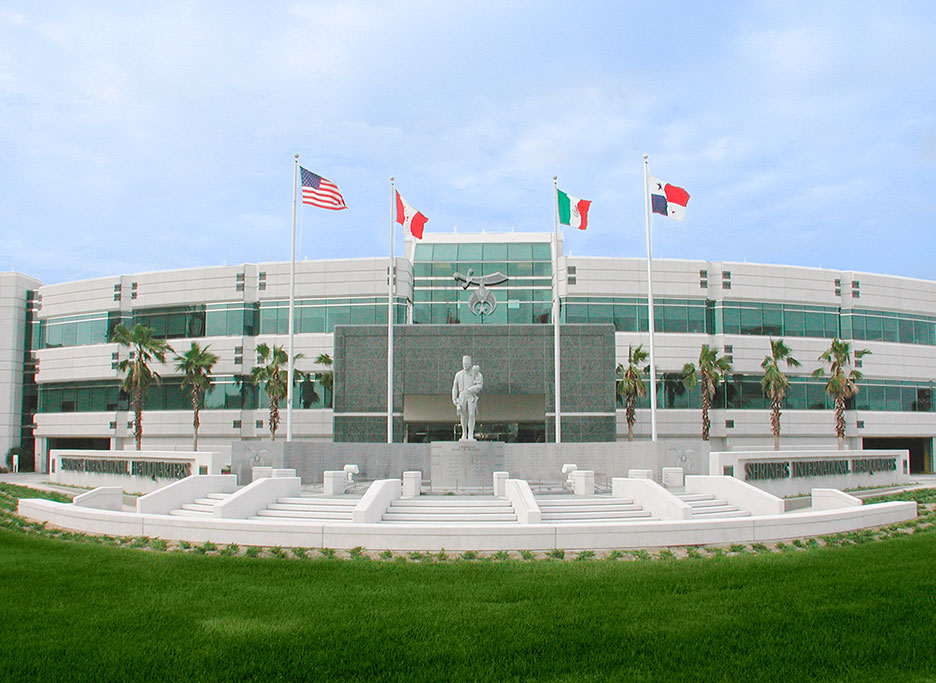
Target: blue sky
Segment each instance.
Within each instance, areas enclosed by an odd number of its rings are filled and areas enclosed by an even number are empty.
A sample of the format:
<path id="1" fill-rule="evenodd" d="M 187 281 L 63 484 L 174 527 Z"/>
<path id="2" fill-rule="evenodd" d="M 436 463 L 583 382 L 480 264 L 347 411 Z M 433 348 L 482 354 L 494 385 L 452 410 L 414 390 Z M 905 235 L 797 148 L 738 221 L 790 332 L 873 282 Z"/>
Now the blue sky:
<path id="1" fill-rule="evenodd" d="M 486 2 L 333 2 L 313 2 L 8 2 L 0 13 L 0 268 L 25 272 L 47 283 L 141 271 L 289 259 L 293 159 L 340 185 L 350 209 L 341 213 L 302 207 L 302 258 L 382 256 L 388 252 L 391 174 L 405 199 L 429 217 L 428 232 L 549 231 L 553 223 L 552 175 L 572 195 L 593 200 L 588 231 L 566 231 L 566 250 L 579 255 L 643 256 L 645 252 L 641 155 L 650 154 L 651 173 L 690 191 L 686 222 L 654 219 L 654 256 L 832 267 L 936 279 L 933 252 L 936 241 L 936 5 L 929 2 Z"/>

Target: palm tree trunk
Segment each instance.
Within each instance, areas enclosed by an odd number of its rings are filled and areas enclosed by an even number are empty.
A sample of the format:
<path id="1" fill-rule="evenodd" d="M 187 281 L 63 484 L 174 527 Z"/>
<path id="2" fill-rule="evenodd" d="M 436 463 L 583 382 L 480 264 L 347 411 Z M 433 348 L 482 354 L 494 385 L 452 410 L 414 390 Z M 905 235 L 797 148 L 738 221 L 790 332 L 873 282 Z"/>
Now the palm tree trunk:
<path id="1" fill-rule="evenodd" d="M 133 406 L 134 404 L 134 434 L 136 445 L 136 451 L 142 451 L 142 423 L 143 401 L 143 395 L 142 388 L 136 387 L 134 391 Z"/>
<path id="2" fill-rule="evenodd" d="M 773 401 L 771 407 L 771 425 L 774 442 L 774 450 L 779 451 L 780 429 L 780 403 L 777 401 Z"/>
<path id="3" fill-rule="evenodd" d="M 628 440 L 629 442 L 633 440 L 633 427 L 636 421 L 635 406 L 635 402 L 632 397 L 628 397 L 626 411 L 626 419 L 628 427 Z"/>
<path id="4" fill-rule="evenodd" d="M 836 396 L 835 402 L 836 436 L 837 434 L 838 450 L 844 450 L 844 442 L 846 425 L 845 420 L 845 398 L 841 396 Z"/>
<path id="5" fill-rule="evenodd" d="M 279 401 L 270 397 L 269 419 L 270 423 L 271 439 L 274 442 L 279 423 Z"/>
<path id="6" fill-rule="evenodd" d="M 199 408 L 200 398 L 198 388 L 193 385 L 192 392 L 193 422 L 194 437 L 193 435 L 193 450 L 198 451 L 198 430 L 200 425 L 199 414 Z"/>
<path id="7" fill-rule="evenodd" d="M 710 427 L 709 411 L 710 407 L 710 401 L 708 387 L 708 382 L 703 378 L 701 385 L 702 426 L 702 441 L 709 441 Z"/>

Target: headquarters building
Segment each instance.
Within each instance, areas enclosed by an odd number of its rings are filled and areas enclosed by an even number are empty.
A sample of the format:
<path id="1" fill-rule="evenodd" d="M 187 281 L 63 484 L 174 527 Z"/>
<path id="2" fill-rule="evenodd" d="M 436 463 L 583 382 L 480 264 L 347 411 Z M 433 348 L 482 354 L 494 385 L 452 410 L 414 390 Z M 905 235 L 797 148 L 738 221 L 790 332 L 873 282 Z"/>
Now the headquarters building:
<path id="1" fill-rule="evenodd" d="M 477 430 L 478 439 L 537 442 L 555 440 L 555 384 L 552 302 L 555 291 L 560 301 L 560 425 L 562 442 L 626 440 L 627 424 L 615 391 L 615 365 L 626 362 L 629 345 L 648 344 L 646 259 L 566 256 L 552 233 L 427 234 L 423 241 L 407 240 L 395 267 L 392 429 L 394 441 L 451 440 L 457 436 L 450 384 L 464 354 L 471 355 L 485 377 Z M 847 414 L 847 446 L 857 448 L 907 448 L 913 472 L 934 472 L 936 349 L 936 281 L 804 267 L 661 259 L 653 261 L 653 283 L 659 438 L 697 440 L 700 430 L 700 390 L 685 388 L 678 377 L 685 362 L 696 362 L 703 343 L 731 358 L 735 374 L 717 391 L 712 416 L 712 450 L 772 448 L 768 408 L 759 380 L 770 337 L 783 338 L 803 367 L 793 370 L 782 422 L 783 447 L 835 446 L 834 414 L 822 380 L 810 376 L 834 336 L 873 352 L 859 361 L 864 378 Z M 0 274 L 0 315 L 8 343 L 0 351 L 0 449 L 21 445 L 34 451 L 36 468 L 46 470 L 50 448 L 122 449 L 133 445 L 132 416 L 117 367 L 128 351 L 109 341 L 114 325 L 144 323 L 181 353 L 195 340 L 219 356 L 201 417 L 200 448 L 225 446 L 240 440 L 270 439 L 265 395 L 248 381 L 259 342 L 287 346 L 290 263 L 282 262 L 151 272 L 48 285 L 18 273 Z M 296 266 L 295 341 L 299 370 L 325 370 L 314 362 L 323 353 L 334 359 L 334 393 L 312 380 L 299 384 L 293 399 L 293 440 L 386 442 L 387 434 L 388 257 L 298 262 Z M 160 370 L 164 381 L 147 392 L 143 422 L 144 448 L 185 448 L 191 445 L 192 414 L 177 371 L 169 364 Z M 635 439 L 650 437 L 649 399 L 640 402 Z M 277 439 L 285 438 L 285 414 Z"/>

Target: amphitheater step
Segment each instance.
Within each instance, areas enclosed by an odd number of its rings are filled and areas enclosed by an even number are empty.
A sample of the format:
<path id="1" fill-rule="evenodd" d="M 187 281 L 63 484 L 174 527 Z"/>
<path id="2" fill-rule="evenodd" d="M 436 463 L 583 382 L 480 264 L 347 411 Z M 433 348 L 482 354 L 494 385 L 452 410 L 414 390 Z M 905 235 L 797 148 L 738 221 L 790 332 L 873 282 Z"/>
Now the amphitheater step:
<path id="1" fill-rule="evenodd" d="M 351 506 L 339 506 L 317 503 L 306 503 L 284 502 L 289 499 L 280 499 L 279 502 L 268 504 L 267 509 L 274 510 L 305 511 L 311 513 L 331 513 L 345 515 L 350 515 L 355 507 Z"/>
<path id="2" fill-rule="evenodd" d="M 441 508 L 456 507 L 467 507 L 478 508 L 510 506 L 509 502 L 502 498 L 497 498 L 492 496 L 486 497 L 462 496 L 436 496 L 429 495 L 412 498 L 398 499 L 393 502 L 393 506 L 402 505 L 417 507 Z"/>
<path id="3" fill-rule="evenodd" d="M 413 513 L 401 513 L 388 510 L 383 516 L 383 522 L 429 522 L 433 523 L 444 522 L 460 523 L 467 522 L 517 522 L 517 517 L 513 512 L 507 513 L 466 513 L 448 514 L 443 512 L 433 513 L 429 512 Z"/>
<path id="4" fill-rule="evenodd" d="M 197 511 L 188 509 L 173 509 L 175 510 L 170 510 L 168 514 L 172 516 L 202 518 L 208 518 L 212 517 L 212 513 L 210 512 Z"/>
<path id="5" fill-rule="evenodd" d="M 642 506 L 634 504 L 622 503 L 614 505 L 589 505 L 585 504 L 579 505 L 540 505 L 540 510 L 544 513 L 556 514 L 563 513 L 582 513 L 613 514 L 621 512 L 641 511 Z"/>
<path id="6" fill-rule="evenodd" d="M 751 516 L 750 512 L 733 506 L 727 506 L 731 509 L 716 509 L 708 511 L 694 513 L 693 518 L 698 519 L 727 518 L 738 518 Z"/>
<path id="7" fill-rule="evenodd" d="M 297 497 L 283 497 L 278 499 L 278 503 L 283 503 L 305 505 L 325 505 L 338 508 L 348 508 L 353 509 L 360 500 L 360 497 L 326 497 L 319 495 L 301 495 Z"/>
<path id="8" fill-rule="evenodd" d="M 256 516 L 264 518 L 288 518 L 297 519 L 320 520 L 324 521 L 331 520 L 352 520 L 351 512 L 333 511 L 315 511 L 299 509 L 272 509 L 269 508 L 257 511 Z"/>
<path id="9" fill-rule="evenodd" d="M 585 511 L 585 512 L 578 511 L 559 513 L 541 511 L 541 518 L 543 522 L 586 520 L 591 521 L 613 521 L 635 519 L 640 519 L 644 520 L 650 517 L 650 513 L 638 507 L 636 510 L 608 512 Z"/>
<path id="10" fill-rule="evenodd" d="M 212 514 L 214 509 L 214 504 L 203 504 L 196 502 L 183 504 L 181 507 L 182 510 Z"/>

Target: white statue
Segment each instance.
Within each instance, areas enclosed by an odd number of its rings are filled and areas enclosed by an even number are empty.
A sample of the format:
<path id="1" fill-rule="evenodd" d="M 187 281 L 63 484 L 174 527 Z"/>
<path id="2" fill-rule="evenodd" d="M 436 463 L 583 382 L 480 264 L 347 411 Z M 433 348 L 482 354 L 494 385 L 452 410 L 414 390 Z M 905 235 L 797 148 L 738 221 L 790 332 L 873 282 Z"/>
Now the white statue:
<path id="1" fill-rule="evenodd" d="M 452 399 L 461 422 L 462 430 L 461 441 L 475 441 L 474 433 L 477 413 L 478 394 L 483 387 L 483 379 L 479 365 L 472 366 L 472 357 L 465 355 L 462 361 L 463 369 L 457 372 L 454 378 L 452 393 Z"/>

